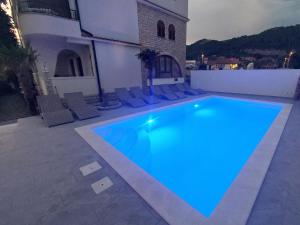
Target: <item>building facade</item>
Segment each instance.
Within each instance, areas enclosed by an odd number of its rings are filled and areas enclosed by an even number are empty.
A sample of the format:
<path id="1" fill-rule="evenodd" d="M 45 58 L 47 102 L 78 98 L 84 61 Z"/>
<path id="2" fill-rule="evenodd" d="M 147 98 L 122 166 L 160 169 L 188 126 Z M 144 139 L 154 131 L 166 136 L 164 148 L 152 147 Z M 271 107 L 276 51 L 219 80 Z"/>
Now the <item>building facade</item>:
<path id="1" fill-rule="evenodd" d="M 95 95 L 102 92 L 112 92 L 115 88 L 147 85 L 147 77 L 142 65 L 136 55 L 144 48 L 157 49 L 160 53 L 156 65 L 157 74 L 156 78 L 157 82 L 177 82 L 179 78 L 185 76 L 185 56 L 187 12 L 188 0 L 170 0 L 166 1 L 152 0 L 91 0 L 87 1 L 81 0 L 12 0 L 13 12 L 16 25 L 24 42 L 29 43 L 38 55 L 35 74 L 36 79 L 42 94 L 56 93 L 61 96 L 68 92 L 81 91 L 86 95 Z"/>
<path id="2" fill-rule="evenodd" d="M 186 10 L 184 9 L 188 4 L 184 5 L 185 1 L 172 2 L 178 4 L 176 8 L 171 11 L 167 8 L 170 5 L 163 5 L 163 2 L 158 5 L 143 1 L 139 1 L 138 4 L 138 12 L 139 32 L 140 42 L 143 47 L 157 50 L 160 54 L 157 60 L 155 78 L 154 83 L 168 83 L 173 82 L 178 79 L 182 81 L 184 76 L 186 73 L 185 69 L 186 49 L 186 36 L 187 22 L 188 22 Z M 147 72 L 142 67 L 143 82 L 147 81 Z"/>

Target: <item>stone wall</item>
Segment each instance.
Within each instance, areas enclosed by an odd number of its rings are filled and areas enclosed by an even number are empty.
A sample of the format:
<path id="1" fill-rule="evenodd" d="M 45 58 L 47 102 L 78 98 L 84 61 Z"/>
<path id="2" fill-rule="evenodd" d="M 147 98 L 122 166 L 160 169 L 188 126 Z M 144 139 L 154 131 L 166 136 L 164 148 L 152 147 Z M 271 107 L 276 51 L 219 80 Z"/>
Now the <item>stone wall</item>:
<path id="1" fill-rule="evenodd" d="M 186 73 L 185 67 L 186 55 L 186 27 L 187 22 L 183 20 L 159 10 L 143 4 L 138 2 L 138 14 L 139 32 L 140 42 L 143 47 L 159 50 L 161 54 L 167 54 L 171 56 L 177 60 L 181 68 L 184 77 Z M 161 19 L 165 25 L 165 38 L 157 37 L 157 23 Z M 175 41 L 169 40 L 168 35 L 168 28 L 171 23 L 175 26 L 176 33 L 176 37 Z M 142 69 L 144 76 L 144 80 L 146 75 L 144 69 Z"/>

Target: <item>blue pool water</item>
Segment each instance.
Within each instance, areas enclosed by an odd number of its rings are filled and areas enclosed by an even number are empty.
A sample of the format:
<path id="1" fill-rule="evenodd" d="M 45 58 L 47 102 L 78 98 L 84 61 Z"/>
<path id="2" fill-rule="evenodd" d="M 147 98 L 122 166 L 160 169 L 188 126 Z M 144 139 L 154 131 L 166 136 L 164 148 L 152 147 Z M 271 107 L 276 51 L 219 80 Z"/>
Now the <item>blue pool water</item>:
<path id="1" fill-rule="evenodd" d="M 204 215 L 209 217 L 241 170 L 281 110 L 283 105 L 267 103 L 263 103 L 225 98 L 214 97 L 168 108 L 154 113 L 143 115 L 95 128 L 94 131 L 127 157 L 169 189 Z"/>

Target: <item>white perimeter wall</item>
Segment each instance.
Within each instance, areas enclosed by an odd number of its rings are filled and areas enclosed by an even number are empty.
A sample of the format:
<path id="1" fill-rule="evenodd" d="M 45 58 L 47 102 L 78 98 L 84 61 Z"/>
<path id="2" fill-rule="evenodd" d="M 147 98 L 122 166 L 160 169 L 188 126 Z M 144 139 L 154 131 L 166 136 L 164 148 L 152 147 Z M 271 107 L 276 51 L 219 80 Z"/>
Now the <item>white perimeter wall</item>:
<path id="1" fill-rule="evenodd" d="M 96 45 L 97 58 L 99 69 L 101 85 L 102 89 L 104 89 L 104 92 L 112 92 L 116 88 L 125 87 L 142 86 L 141 64 L 136 56 L 139 52 L 138 48 L 106 43 L 97 42 Z"/>
<path id="2" fill-rule="evenodd" d="M 289 97 L 294 97 L 295 91 L 300 74 L 300 70 L 238 70 L 234 71 L 230 70 L 221 70 L 219 71 L 192 71 L 191 76 L 191 84 L 193 88 L 201 88 L 205 90 L 214 92 L 237 93 L 245 94 L 262 95 L 268 96 Z"/>

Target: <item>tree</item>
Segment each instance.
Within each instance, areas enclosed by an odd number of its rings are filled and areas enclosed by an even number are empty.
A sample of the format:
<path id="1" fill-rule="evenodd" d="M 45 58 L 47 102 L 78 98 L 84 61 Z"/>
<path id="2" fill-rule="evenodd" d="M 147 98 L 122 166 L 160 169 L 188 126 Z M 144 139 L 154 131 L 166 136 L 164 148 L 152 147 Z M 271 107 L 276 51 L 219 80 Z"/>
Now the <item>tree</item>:
<path id="1" fill-rule="evenodd" d="M 35 113 L 35 97 L 37 93 L 34 83 L 32 72 L 35 71 L 35 63 L 37 56 L 36 52 L 27 43 L 27 47 L 20 46 L 15 35 L 14 29 L 15 29 L 12 18 L 5 11 L 3 6 L 8 3 L 7 0 L 0 0 L 0 76 L 2 76 L 2 80 L 10 81 L 14 83 L 16 87 L 20 87 L 22 91 L 30 109 L 32 113 Z"/>
<path id="2" fill-rule="evenodd" d="M 16 47 L 18 43 L 17 42 L 14 32 L 14 27 L 12 23 L 12 19 L 10 17 L 5 11 L 3 6 L 7 3 L 6 0 L 0 0 L 0 47 L 2 46 L 11 47 L 9 46 Z"/>
<path id="3" fill-rule="evenodd" d="M 153 74 L 155 71 L 155 62 L 159 53 L 158 51 L 150 49 L 143 49 L 137 56 L 143 63 L 145 68 L 148 70 L 148 77 L 150 84 L 150 94 L 153 95 Z"/>
<path id="4" fill-rule="evenodd" d="M 290 68 L 296 69 L 300 69 L 300 55 L 299 53 L 295 53 L 291 58 L 290 63 Z"/>
<path id="5" fill-rule="evenodd" d="M 37 57 L 37 53 L 28 45 L 28 47 L 20 47 L 20 46 L 8 48 L 4 46 L 0 47 L 0 74 L 6 74 L 10 74 L 10 77 L 6 79 L 14 79 L 13 74 L 17 79 L 19 84 L 30 109 L 32 113 L 36 113 L 35 101 L 35 97 L 37 93 L 35 88 L 34 81 L 32 74 L 33 71 L 35 71 L 35 62 Z"/>

